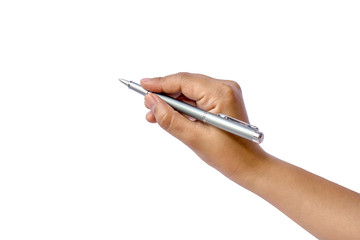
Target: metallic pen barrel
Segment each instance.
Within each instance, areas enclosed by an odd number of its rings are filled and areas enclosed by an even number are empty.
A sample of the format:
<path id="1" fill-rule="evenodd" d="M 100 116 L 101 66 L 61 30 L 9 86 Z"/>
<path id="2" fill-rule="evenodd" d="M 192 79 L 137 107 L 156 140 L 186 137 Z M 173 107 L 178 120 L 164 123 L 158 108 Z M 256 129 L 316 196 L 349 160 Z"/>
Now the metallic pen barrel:
<path id="1" fill-rule="evenodd" d="M 182 113 L 192 117 L 200 121 L 204 122 L 236 135 L 252 141 L 258 143 L 262 142 L 264 137 L 263 133 L 259 132 L 258 128 L 254 126 L 236 119 L 227 116 L 222 114 L 215 115 L 215 114 L 199 109 L 193 106 L 177 100 L 165 95 L 157 93 L 154 93 L 176 110 Z M 141 85 L 124 79 L 119 79 L 122 83 L 126 85 L 130 89 L 135 91 L 145 96 L 148 92 L 147 90 L 143 89 Z"/>
<path id="2" fill-rule="evenodd" d="M 238 120 L 232 120 L 227 117 L 227 116 L 220 114 L 216 115 L 208 112 L 204 120 L 204 122 L 236 135 L 247 139 L 257 143 L 261 143 L 262 142 L 264 137 L 263 133 L 259 132 L 257 128 L 256 127 Z M 221 117 L 224 116 L 226 117 Z"/>

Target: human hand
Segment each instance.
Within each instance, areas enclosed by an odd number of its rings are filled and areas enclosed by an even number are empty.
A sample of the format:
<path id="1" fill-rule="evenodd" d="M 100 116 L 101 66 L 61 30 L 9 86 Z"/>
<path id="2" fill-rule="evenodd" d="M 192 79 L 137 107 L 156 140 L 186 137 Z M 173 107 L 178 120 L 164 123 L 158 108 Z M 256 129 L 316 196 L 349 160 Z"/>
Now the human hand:
<path id="1" fill-rule="evenodd" d="M 207 163 L 220 171 L 227 177 L 232 178 L 239 175 L 244 176 L 255 166 L 263 161 L 265 153 L 258 144 L 234 135 L 202 122 L 193 120 L 188 117 L 181 114 L 173 109 L 156 95 L 150 93 L 145 96 L 145 106 L 151 111 L 147 113 L 146 118 L 151 123 L 158 123 L 161 127 L 188 146 L 202 159 Z M 236 82 L 232 81 L 214 79 L 205 75 L 185 73 L 179 73 L 163 77 L 142 79 L 141 84 L 144 88 L 152 92 L 164 93 L 206 111 L 216 114 L 220 113 L 248 122 L 248 117 L 245 108 L 240 87 Z"/>

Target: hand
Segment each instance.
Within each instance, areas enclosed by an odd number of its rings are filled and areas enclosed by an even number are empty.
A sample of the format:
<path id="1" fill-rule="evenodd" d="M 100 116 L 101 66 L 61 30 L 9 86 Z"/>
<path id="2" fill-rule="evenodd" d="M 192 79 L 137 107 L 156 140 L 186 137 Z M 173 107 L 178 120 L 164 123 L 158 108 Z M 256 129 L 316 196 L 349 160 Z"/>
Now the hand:
<path id="1" fill-rule="evenodd" d="M 152 123 L 157 123 L 164 129 L 187 145 L 201 158 L 210 165 L 214 167 L 228 177 L 231 178 L 239 173 L 245 175 L 248 169 L 258 164 L 265 157 L 259 157 L 265 154 L 258 144 L 234 135 L 202 122 L 192 120 L 185 116 L 174 110 L 166 103 L 154 94 L 149 93 L 145 97 L 145 106 L 151 110 L 146 116 L 147 120 Z M 146 89 L 153 92 L 164 93 L 185 102 L 193 105 L 201 109 L 215 114 L 222 113 L 249 123 L 242 97 L 240 86 L 234 81 L 219 80 L 198 74 L 181 73 L 162 77 L 141 79 L 141 85 Z"/>

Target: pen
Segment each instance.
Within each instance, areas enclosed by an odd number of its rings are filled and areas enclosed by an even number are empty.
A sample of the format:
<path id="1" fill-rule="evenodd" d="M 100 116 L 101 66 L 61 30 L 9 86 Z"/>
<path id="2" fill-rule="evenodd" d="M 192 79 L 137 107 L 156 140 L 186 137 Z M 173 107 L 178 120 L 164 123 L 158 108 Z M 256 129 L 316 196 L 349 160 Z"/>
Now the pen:
<path id="1" fill-rule="evenodd" d="M 264 135 L 257 127 L 250 124 L 234 118 L 228 116 L 220 113 L 218 115 L 197 108 L 193 106 L 177 100 L 168 96 L 158 93 L 152 93 L 158 96 L 176 110 L 182 113 L 194 118 L 198 120 L 216 127 L 236 135 L 252 141 L 257 143 L 261 143 L 263 141 Z M 138 93 L 145 96 L 149 91 L 145 90 L 142 86 L 134 82 L 123 79 L 118 80 L 125 85 L 130 89 Z"/>

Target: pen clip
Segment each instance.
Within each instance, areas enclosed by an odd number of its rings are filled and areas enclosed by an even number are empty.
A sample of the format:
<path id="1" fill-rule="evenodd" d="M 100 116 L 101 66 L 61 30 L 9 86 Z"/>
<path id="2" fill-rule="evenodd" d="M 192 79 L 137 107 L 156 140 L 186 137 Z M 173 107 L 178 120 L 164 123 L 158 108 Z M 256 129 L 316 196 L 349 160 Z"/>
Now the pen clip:
<path id="1" fill-rule="evenodd" d="M 216 114 L 220 117 L 227 120 L 233 121 L 239 123 L 256 131 L 259 131 L 258 127 L 255 126 L 248 123 L 242 121 L 238 119 L 228 116 L 224 114 L 218 113 L 220 114 Z"/>

